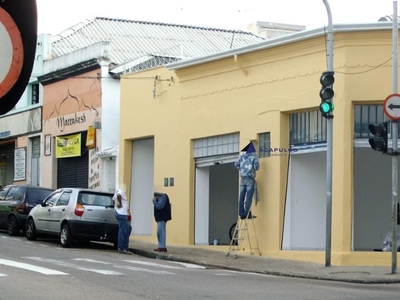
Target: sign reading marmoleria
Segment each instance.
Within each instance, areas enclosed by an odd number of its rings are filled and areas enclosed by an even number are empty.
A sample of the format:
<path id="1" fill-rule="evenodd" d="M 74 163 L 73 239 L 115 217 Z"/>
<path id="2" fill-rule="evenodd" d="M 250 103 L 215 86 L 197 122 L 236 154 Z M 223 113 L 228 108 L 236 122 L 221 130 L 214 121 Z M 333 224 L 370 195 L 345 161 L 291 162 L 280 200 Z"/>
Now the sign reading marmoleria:
<path id="1" fill-rule="evenodd" d="M 56 158 L 63 158 L 81 156 L 81 133 L 77 133 L 79 134 L 76 134 L 65 136 L 56 137 Z"/>

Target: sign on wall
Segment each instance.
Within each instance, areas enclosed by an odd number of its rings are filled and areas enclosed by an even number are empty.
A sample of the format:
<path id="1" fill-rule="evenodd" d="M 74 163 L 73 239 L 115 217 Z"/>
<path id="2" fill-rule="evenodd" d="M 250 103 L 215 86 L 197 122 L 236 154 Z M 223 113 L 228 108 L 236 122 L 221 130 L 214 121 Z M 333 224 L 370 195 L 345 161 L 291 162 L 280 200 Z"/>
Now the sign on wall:
<path id="1" fill-rule="evenodd" d="M 93 126 L 89 126 L 87 132 L 86 147 L 89 149 L 94 149 L 96 146 L 96 130 Z"/>
<path id="2" fill-rule="evenodd" d="M 50 156 L 51 154 L 52 147 L 51 146 L 51 138 L 52 140 L 51 134 L 47 134 L 45 135 L 44 136 L 44 155 L 46 156 Z"/>
<path id="3" fill-rule="evenodd" d="M 75 134 L 66 136 L 56 137 L 56 158 L 63 158 L 81 156 L 81 133 L 77 133 L 79 134 Z"/>
<path id="4" fill-rule="evenodd" d="M 14 150 L 14 181 L 21 181 L 26 179 L 26 149 L 24 148 L 18 148 Z"/>

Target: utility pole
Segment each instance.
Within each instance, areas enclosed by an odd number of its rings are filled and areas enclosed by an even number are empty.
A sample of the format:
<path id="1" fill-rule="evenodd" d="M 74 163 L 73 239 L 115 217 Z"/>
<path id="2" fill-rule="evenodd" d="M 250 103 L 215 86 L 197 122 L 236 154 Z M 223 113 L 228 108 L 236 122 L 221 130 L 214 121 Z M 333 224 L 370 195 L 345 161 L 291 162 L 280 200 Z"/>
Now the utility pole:
<path id="1" fill-rule="evenodd" d="M 332 161 L 333 125 L 333 115 L 327 119 L 327 166 L 326 187 L 327 185 L 326 194 L 326 233 L 325 256 L 325 266 L 330 268 L 331 264 L 331 245 L 332 223 Z M 333 29 L 332 16 L 329 4 L 327 0 L 323 0 L 326 8 L 328 17 L 327 38 L 327 62 L 328 72 L 333 72 Z M 333 96 L 331 102 L 333 110 Z"/>
<path id="2" fill-rule="evenodd" d="M 396 119 L 392 123 L 392 146 L 394 154 L 392 157 L 392 266 L 391 270 L 393 274 L 397 272 L 397 235 L 398 237 L 397 228 L 397 215 L 398 193 L 398 159 L 397 155 L 398 129 L 398 123 Z M 398 86 L 397 80 L 398 74 L 398 26 L 397 5 L 397 1 L 393 1 L 393 31 L 392 35 L 393 43 L 392 41 L 393 53 L 393 94 L 397 94 Z"/>

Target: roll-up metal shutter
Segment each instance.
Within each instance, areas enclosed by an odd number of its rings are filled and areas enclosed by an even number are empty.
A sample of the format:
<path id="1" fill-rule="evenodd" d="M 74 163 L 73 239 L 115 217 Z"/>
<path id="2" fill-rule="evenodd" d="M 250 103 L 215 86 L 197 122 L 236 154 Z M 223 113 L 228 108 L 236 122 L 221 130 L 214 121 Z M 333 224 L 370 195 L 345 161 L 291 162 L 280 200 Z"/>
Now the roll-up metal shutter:
<path id="1" fill-rule="evenodd" d="M 89 161 L 89 154 L 87 146 L 86 148 L 86 143 L 87 131 L 81 133 L 81 156 L 77 157 L 63 158 L 58 159 L 57 180 L 57 188 L 70 187 L 88 188 Z"/>
<path id="2" fill-rule="evenodd" d="M 235 162 L 237 158 L 239 151 L 239 133 L 234 133 L 230 134 L 202 138 L 194 140 L 194 155 L 196 167 L 203 167 L 220 164 L 229 163 Z"/>
<path id="3" fill-rule="evenodd" d="M 7 158 L 14 157 L 15 144 L 13 143 L 9 143 L 11 144 L 1 145 L 0 148 L 0 158 Z"/>

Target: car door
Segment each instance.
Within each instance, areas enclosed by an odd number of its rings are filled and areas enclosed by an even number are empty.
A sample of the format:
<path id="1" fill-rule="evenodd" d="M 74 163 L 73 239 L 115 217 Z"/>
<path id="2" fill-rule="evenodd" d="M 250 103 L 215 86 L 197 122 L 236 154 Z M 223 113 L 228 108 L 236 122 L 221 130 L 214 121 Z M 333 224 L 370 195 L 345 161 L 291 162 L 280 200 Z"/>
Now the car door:
<path id="1" fill-rule="evenodd" d="M 39 231 L 49 232 L 51 227 L 52 220 L 50 218 L 51 213 L 53 208 L 54 208 L 55 204 L 61 195 L 63 191 L 58 191 L 49 196 L 43 203 L 41 206 L 36 207 L 33 211 L 33 217 L 35 222 L 36 230 Z"/>
<path id="2" fill-rule="evenodd" d="M 10 190 L 10 186 L 6 186 L 0 189 L 0 227 L 5 227 L 7 223 L 8 209 L 8 202 L 6 201 L 6 197 L 9 190 Z"/>
<path id="3" fill-rule="evenodd" d="M 52 233 L 59 233 L 61 229 L 61 223 L 65 218 L 66 213 L 66 209 L 68 205 L 70 200 L 71 194 L 70 192 L 63 192 L 56 202 L 54 206 L 50 208 L 49 215 L 49 231 Z"/>

